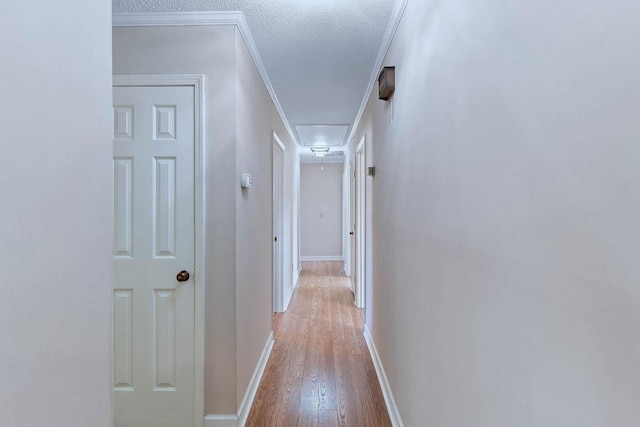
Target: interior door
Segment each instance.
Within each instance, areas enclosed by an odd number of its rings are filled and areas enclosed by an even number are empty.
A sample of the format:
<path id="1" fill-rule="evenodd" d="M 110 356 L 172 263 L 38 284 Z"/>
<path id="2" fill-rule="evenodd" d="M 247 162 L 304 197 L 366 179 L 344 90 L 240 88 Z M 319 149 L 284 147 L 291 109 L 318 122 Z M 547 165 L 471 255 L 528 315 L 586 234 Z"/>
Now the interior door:
<path id="1" fill-rule="evenodd" d="M 364 308 L 365 304 L 365 206 L 366 201 L 365 194 L 366 187 L 365 184 L 366 172 L 364 136 L 356 151 L 355 162 L 356 177 L 355 180 L 355 213 L 356 217 L 355 226 L 356 265 L 355 286 L 355 305 L 359 308 Z"/>
<path id="2" fill-rule="evenodd" d="M 116 427 L 185 427 L 194 425 L 194 325 L 194 250 L 194 87 L 114 87 L 114 135 L 113 142 L 115 231 L 114 242 L 115 274 L 114 297 L 114 369 L 115 423 Z"/>
<path id="3" fill-rule="evenodd" d="M 272 144 L 272 192 L 273 237 L 273 290 L 274 312 L 281 312 L 285 311 L 284 298 L 283 243 L 283 215 L 284 187 L 283 164 L 284 150 L 274 136 Z"/>
<path id="4" fill-rule="evenodd" d="M 356 225 L 356 210 L 355 208 L 356 188 L 355 184 L 356 178 L 355 155 L 350 164 L 350 233 L 350 237 L 349 241 L 350 247 L 350 265 L 351 287 L 352 292 L 355 294 L 355 280 L 357 271 L 356 264 L 356 241 L 355 237 Z"/>

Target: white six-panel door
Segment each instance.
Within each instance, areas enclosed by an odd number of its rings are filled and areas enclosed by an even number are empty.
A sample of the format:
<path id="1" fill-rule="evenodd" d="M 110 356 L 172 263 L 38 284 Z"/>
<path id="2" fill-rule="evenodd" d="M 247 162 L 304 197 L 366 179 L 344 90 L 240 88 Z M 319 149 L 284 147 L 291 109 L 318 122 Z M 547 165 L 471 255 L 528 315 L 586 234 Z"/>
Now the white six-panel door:
<path id="1" fill-rule="evenodd" d="M 114 289 L 114 371 L 115 415 L 117 427 L 189 427 L 194 425 L 194 226 L 194 87 L 114 87 L 114 136 L 113 140 L 114 188 L 114 253 L 116 274 Z"/>

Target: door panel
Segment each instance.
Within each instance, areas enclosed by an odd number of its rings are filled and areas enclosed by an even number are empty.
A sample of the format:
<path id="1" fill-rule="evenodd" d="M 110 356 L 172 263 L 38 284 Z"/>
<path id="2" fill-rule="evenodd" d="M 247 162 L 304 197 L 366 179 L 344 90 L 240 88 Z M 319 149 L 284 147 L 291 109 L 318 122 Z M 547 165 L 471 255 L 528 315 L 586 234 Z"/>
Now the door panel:
<path id="1" fill-rule="evenodd" d="M 115 364 L 114 375 L 115 391 L 133 391 L 133 323 L 132 319 L 133 311 L 133 290 L 116 290 L 114 300 L 114 318 L 115 322 L 114 329 L 114 356 Z"/>
<path id="2" fill-rule="evenodd" d="M 115 273 L 114 300 L 114 382 L 116 427 L 185 427 L 194 425 L 194 297 L 194 213 L 194 87 L 119 87 L 114 89 L 114 251 Z M 177 282 L 177 274 L 184 269 L 191 274 L 188 280 Z"/>
<path id="3" fill-rule="evenodd" d="M 115 251 L 115 256 L 129 258 L 132 256 L 132 242 L 133 214 L 132 210 L 133 206 L 133 179 L 132 175 L 133 171 L 133 158 L 114 158 L 114 221 L 115 237 L 114 241 Z"/>

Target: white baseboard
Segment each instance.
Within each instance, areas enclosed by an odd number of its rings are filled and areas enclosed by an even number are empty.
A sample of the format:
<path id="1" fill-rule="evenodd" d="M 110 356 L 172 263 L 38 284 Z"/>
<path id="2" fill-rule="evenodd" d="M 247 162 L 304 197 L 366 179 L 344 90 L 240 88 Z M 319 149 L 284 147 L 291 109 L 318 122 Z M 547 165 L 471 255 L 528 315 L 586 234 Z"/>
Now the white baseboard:
<path id="1" fill-rule="evenodd" d="M 374 342 L 367 325 L 365 323 L 364 332 L 365 338 L 380 384 L 386 405 L 393 427 L 404 427 L 400 414 L 393 395 L 392 390 L 385 372 Z"/>
<path id="2" fill-rule="evenodd" d="M 215 415 L 211 414 L 206 416 L 204 420 L 204 427 L 238 427 L 238 419 L 237 415 L 231 414 L 233 415 Z"/>
<path id="3" fill-rule="evenodd" d="M 264 349 L 255 369 L 242 401 L 239 407 L 237 415 L 233 414 L 210 414 L 205 416 L 204 427 L 244 427 L 246 423 L 251 408 L 260 382 L 264 373 L 265 368 L 274 344 L 273 331 L 268 336 Z"/>
<path id="4" fill-rule="evenodd" d="M 343 256 L 339 255 L 341 256 L 301 256 L 299 260 L 303 262 L 308 261 L 343 261 Z"/>
<path id="5" fill-rule="evenodd" d="M 246 424 L 248 416 L 256 394 L 274 344 L 273 330 L 269 335 L 261 356 L 255 369 L 244 396 L 238 410 L 238 426 L 242 427 Z"/>
<path id="6" fill-rule="evenodd" d="M 238 415 L 232 414 L 222 414 L 224 415 L 211 414 L 204 417 L 204 427 L 243 427 L 247 422 L 253 401 L 256 396 L 260 382 L 273 348 L 274 340 L 273 341 L 273 330 L 269 336 L 259 359 L 248 386 L 238 410 Z"/>

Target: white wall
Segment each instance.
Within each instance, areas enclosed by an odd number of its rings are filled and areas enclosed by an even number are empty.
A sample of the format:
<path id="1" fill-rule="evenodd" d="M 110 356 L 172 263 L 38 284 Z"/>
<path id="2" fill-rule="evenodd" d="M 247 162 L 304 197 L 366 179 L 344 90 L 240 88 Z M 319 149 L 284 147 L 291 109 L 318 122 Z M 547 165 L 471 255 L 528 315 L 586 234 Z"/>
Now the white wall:
<path id="1" fill-rule="evenodd" d="M 235 25 L 222 26 L 178 27 L 118 27 L 113 30 L 113 60 L 114 74 L 205 74 L 205 109 L 206 113 L 205 134 L 206 192 L 206 262 L 205 389 L 206 409 L 208 413 L 235 413 L 237 407 L 236 388 L 236 346 L 235 325 L 236 289 L 236 250 L 236 180 L 236 92 Z"/>
<path id="2" fill-rule="evenodd" d="M 14 427 L 44 425 L 57 427 L 112 426 L 112 419 L 112 261 L 113 235 L 111 138 L 112 126 L 110 2 L 90 0 L 72 0 L 62 3 L 3 2 L 0 8 L 0 33 L 2 60 L 0 68 L 0 202 L 0 372 L 3 388 L 0 404 L 0 425 Z"/>
<path id="3" fill-rule="evenodd" d="M 298 274 L 289 266 L 298 264 L 297 247 L 297 194 L 293 177 L 297 175 L 298 154 L 266 88 L 240 33 L 234 26 L 120 27 L 114 29 L 114 74 L 205 74 L 206 137 L 205 141 L 206 173 L 206 253 L 205 404 L 206 414 L 221 415 L 236 414 L 249 382 L 272 328 L 272 222 L 271 151 L 272 131 L 276 132 L 285 145 L 286 206 L 285 211 L 285 283 L 295 283 Z M 249 171 L 254 177 L 254 184 L 250 190 L 241 191 L 240 174 Z M 291 284 L 284 292 L 292 292 Z"/>
<path id="4" fill-rule="evenodd" d="M 405 425 L 512 427 L 567 426 L 601 427 L 637 425 L 640 419 L 640 346 L 640 271 L 637 257 L 640 246 L 640 112 L 639 3 L 631 0 L 603 1 L 471 2 L 460 0 L 410 1 L 384 64 L 396 66 L 397 90 L 391 103 L 378 100 L 374 90 L 353 141 L 366 132 L 372 150 L 369 165 L 376 165 L 376 177 L 367 181 L 372 193 L 373 278 L 368 283 L 373 298 L 366 316 Z"/>
<path id="5" fill-rule="evenodd" d="M 322 165 L 317 163 L 303 163 L 300 167 L 300 218 L 301 240 L 301 260 L 313 260 L 323 258 L 329 259 L 342 260 L 342 192 L 343 164 L 330 163 Z"/>
<path id="6" fill-rule="evenodd" d="M 244 395 L 271 331 L 273 315 L 272 260 L 272 134 L 274 130 L 285 146 L 284 177 L 292 176 L 294 166 L 297 162 L 295 143 L 288 134 L 240 33 L 236 30 L 235 38 L 237 73 L 237 91 L 236 95 L 237 109 L 236 130 L 237 134 L 236 181 L 236 302 L 237 370 L 237 398 L 239 403 Z M 293 212 L 293 181 L 287 181 L 285 190 L 284 231 L 283 240 L 285 265 L 291 266 L 293 240 L 290 234 Z M 253 183 L 252 188 L 241 190 L 240 175 L 245 172 L 252 173 Z M 284 268 L 284 280 L 287 285 L 292 282 L 292 268 Z"/>

